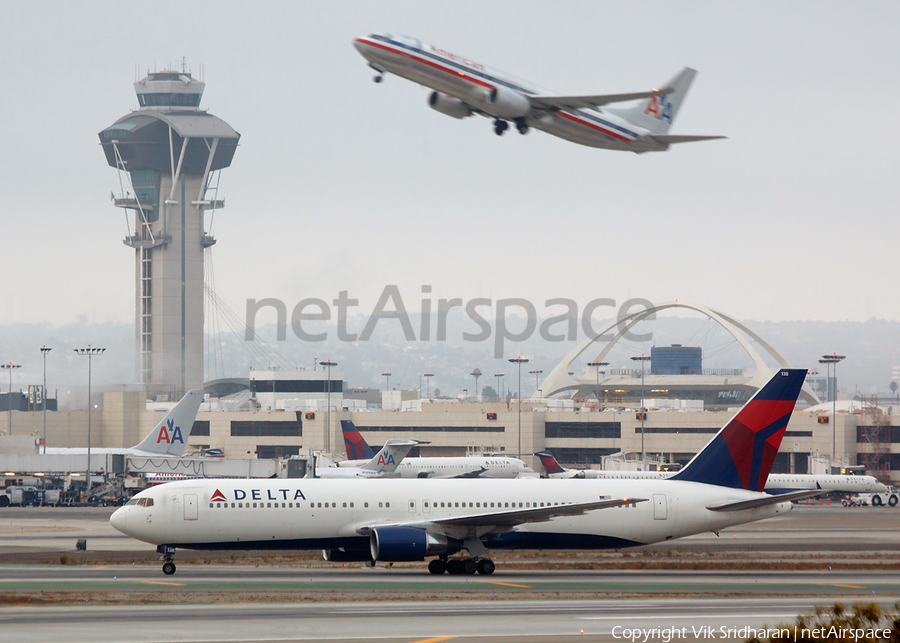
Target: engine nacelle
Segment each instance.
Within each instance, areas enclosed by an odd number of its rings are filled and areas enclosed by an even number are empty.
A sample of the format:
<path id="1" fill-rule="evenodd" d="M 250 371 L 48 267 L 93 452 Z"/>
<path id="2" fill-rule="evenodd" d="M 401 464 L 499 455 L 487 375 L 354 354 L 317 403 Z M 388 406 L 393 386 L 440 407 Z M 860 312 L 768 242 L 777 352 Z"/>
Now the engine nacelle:
<path id="1" fill-rule="evenodd" d="M 472 111 L 467 104 L 460 100 L 437 91 L 433 91 L 429 96 L 428 103 L 431 108 L 443 114 L 450 116 L 454 118 L 461 119 L 472 115 Z"/>
<path id="2" fill-rule="evenodd" d="M 327 549 L 322 552 L 325 560 L 329 562 L 367 562 L 371 561 L 371 555 L 369 550 L 361 549 L 347 549 Z"/>
<path id="3" fill-rule="evenodd" d="M 512 119 L 521 118 L 527 116 L 531 110 L 531 104 L 527 97 L 515 91 L 501 85 L 490 88 L 484 95 L 484 101 L 488 106 L 487 111 L 494 116 L 505 119 Z"/>
<path id="4" fill-rule="evenodd" d="M 422 561 L 427 556 L 452 554 L 461 549 L 460 543 L 443 536 L 428 534 L 423 528 L 399 527 L 378 527 L 373 529 L 370 538 L 371 560 L 391 562 L 414 561 Z"/>

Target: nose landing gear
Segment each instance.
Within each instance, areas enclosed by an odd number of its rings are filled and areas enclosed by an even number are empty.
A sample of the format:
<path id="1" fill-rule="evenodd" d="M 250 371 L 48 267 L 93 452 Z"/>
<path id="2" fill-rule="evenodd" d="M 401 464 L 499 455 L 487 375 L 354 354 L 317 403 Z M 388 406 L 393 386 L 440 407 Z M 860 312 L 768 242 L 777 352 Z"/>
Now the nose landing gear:
<path id="1" fill-rule="evenodd" d="M 163 554 L 159 559 L 167 561 L 162 565 L 162 570 L 165 575 L 172 576 L 176 571 L 176 567 L 173 561 L 175 552 L 175 547 L 167 545 L 159 545 L 157 548 L 157 553 Z"/>

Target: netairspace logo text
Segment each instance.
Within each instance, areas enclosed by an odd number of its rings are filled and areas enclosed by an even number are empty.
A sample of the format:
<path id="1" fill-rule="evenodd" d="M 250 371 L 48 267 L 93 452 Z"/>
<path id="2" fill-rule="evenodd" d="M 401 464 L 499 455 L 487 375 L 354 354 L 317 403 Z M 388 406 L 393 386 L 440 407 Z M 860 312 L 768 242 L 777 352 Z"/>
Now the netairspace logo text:
<path id="1" fill-rule="evenodd" d="M 860 641 L 868 639 L 889 639 L 891 634 L 891 629 L 860 629 L 841 628 L 836 626 L 816 628 L 756 628 L 748 626 L 737 627 L 721 626 L 717 628 L 710 626 L 635 628 L 615 626 L 611 633 L 614 638 L 639 643 L 659 642 L 663 643 L 690 638 L 695 639 L 747 640 L 751 638 L 793 640 L 791 641 L 827 639 L 851 641 Z"/>
<path id="2" fill-rule="evenodd" d="M 524 342 L 537 331 L 545 342 L 576 341 L 580 329 L 588 337 L 610 342 L 617 333 L 629 341 L 644 342 L 652 340 L 652 333 L 634 334 L 629 331 L 633 323 L 627 319 L 654 306 L 649 300 L 638 298 L 628 299 L 619 306 L 614 298 L 600 298 L 592 300 L 579 310 L 578 302 L 567 298 L 551 298 L 544 302 L 546 317 L 538 327 L 538 310 L 534 303 L 524 298 L 508 298 L 495 301 L 489 298 L 475 298 L 464 302 L 461 297 L 432 299 L 430 285 L 423 285 L 418 329 L 415 328 L 398 286 L 387 285 L 361 328 L 357 333 L 348 329 L 348 316 L 359 312 L 350 310 L 359 306 L 359 300 L 349 297 L 348 291 L 340 291 L 330 306 L 325 300 L 317 298 L 302 299 L 291 309 L 290 328 L 298 339 L 308 342 L 323 342 L 329 339 L 329 332 L 312 332 L 310 322 L 336 320 L 336 336 L 342 342 L 368 342 L 377 330 L 379 323 L 399 325 L 406 341 L 448 341 L 448 315 L 455 309 L 462 311 L 478 332 L 462 332 L 461 339 L 466 342 L 484 342 L 493 339 L 493 356 L 502 359 L 506 342 Z M 276 340 L 286 342 L 288 322 L 288 306 L 281 300 L 275 298 L 247 299 L 246 310 L 245 340 L 254 341 L 257 312 L 267 308 L 274 309 L 277 315 Z M 616 313 L 614 325 L 599 329 L 594 327 L 594 316 L 606 309 Z M 654 313 L 644 319 L 655 319 Z"/>

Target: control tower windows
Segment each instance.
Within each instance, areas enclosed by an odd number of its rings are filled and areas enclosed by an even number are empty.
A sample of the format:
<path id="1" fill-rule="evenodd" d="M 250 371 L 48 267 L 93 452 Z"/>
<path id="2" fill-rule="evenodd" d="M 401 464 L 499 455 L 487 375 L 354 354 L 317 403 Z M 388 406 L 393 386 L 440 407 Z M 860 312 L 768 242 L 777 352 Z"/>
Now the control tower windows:
<path id="1" fill-rule="evenodd" d="M 142 107 L 155 106 L 175 106 L 198 107 L 202 94 L 192 93 L 150 93 L 146 94 L 138 94 L 138 98 L 139 102 Z"/>

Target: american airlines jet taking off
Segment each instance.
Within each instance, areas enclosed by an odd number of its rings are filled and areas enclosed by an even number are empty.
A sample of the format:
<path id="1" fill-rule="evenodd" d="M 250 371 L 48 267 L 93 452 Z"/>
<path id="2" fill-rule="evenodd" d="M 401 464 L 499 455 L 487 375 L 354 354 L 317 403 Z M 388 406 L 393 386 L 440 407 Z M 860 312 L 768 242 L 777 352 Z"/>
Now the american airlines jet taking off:
<path id="1" fill-rule="evenodd" d="M 722 136 L 694 136 L 667 134 L 697 72 L 687 67 L 660 89 L 624 94 L 569 96 L 556 94 L 466 58 L 409 37 L 389 34 L 372 34 L 354 39 L 354 46 L 378 74 L 373 79 L 380 84 L 385 73 L 391 73 L 434 90 L 428 97 L 428 105 L 440 113 L 459 119 L 476 114 L 494 119 L 494 132 L 502 136 L 511 121 L 522 135 L 533 127 L 566 140 L 586 146 L 639 153 L 667 150 L 671 144 L 726 138 Z M 636 105 L 606 109 L 609 104 L 640 100 Z"/>
<path id="2" fill-rule="evenodd" d="M 762 492 L 807 372 L 803 369 L 781 369 L 684 469 L 668 480 L 477 480 L 384 479 L 379 481 L 302 479 L 216 479 L 173 482 L 140 492 L 109 518 L 112 526 L 124 534 L 154 545 L 165 557 L 164 574 L 175 574 L 173 559 L 176 549 L 322 549 L 328 561 L 421 561 L 434 556 L 427 567 L 431 573 L 491 574 L 496 566 L 486 555 L 490 549 L 608 549 L 654 543 L 760 520 L 789 512 L 793 500 L 821 493 L 807 490 L 773 497 Z M 464 549 L 466 558 L 448 558 Z"/>

